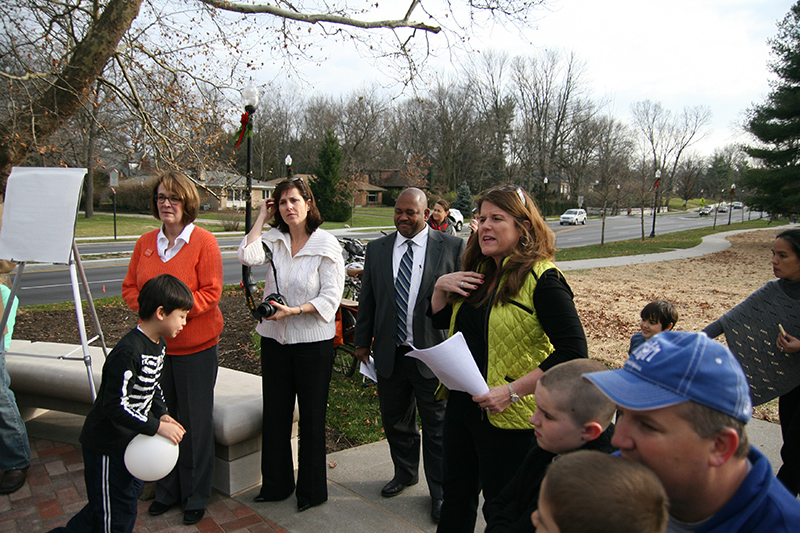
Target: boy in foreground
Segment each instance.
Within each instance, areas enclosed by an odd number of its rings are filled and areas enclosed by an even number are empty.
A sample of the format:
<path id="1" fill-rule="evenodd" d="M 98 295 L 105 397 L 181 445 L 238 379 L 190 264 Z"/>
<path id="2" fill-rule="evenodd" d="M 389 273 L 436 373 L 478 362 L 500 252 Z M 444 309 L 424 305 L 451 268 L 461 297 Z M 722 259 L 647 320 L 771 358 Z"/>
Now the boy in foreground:
<path id="1" fill-rule="evenodd" d="M 549 465 L 560 455 L 582 449 L 611 453 L 614 449 L 610 443 L 614 431 L 612 421 L 616 406 L 580 376 L 586 373 L 604 371 L 607 367 L 598 361 L 586 359 L 576 359 L 556 365 L 542 375 L 536 386 L 536 410 L 529 421 L 535 428 L 536 444 L 528 454 L 516 474 L 496 498 L 486 503 L 485 514 L 490 517 L 486 529 L 486 533 L 535 532 L 531 522 L 531 515 L 538 505 L 540 486 Z"/>
<path id="2" fill-rule="evenodd" d="M 692 531 L 699 533 L 796 532 L 800 523 L 800 504 L 773 475 L 770 463 L 762 453 L 748 443 L 745 425 L 750 419 L 752 408 L 749 386 L 740 364 L 728 349 L 701 333 L 667 332 L 658 335 L 633 352 L 622 369 L 592 373 L 585 376 L 617 404 L 619 413 L 613 442 L 623 457 L 636 461 L 650 468 L 662 482 L 670 501 L 668 532 Z"/>
<path id="3" fill-rule="evenodd" d="M 530 517 L 537 533 L 611 533 L 662 533 L 666 531 L 668 514 L 668 499 L 661 483 L 652 471 L 636 462 L 594 451 L 581 450 L 567 455 L 554 462 L 549 468 L 540 489 L 538 508 Z"/>
<path id="4" fill-rule="evenodd" d="M 664 300 L 657 300 L 647 304 L 642 310 L 640 314 L 641 320 L 640 327 L 640 331 L 634 334 L 630 340 L 629 355 L 637 348 L 658 333 L 669 331 L 673 329 L 678 319 L 678 313 L 674 306 L 671 302 Z"/>
<path id="5" fill-rule="evenodd" d="M 144 483 L 130 474 L 124 463 L 124 452 L 129 442 L 138 434 L 153 435 L 157 434 L 169 439 L 177 445 L 186 431 L 178 422 L 168 415 L 160 386 L 161 373 L 166 349 L 165 337 L 174 338 L 182 329 L 186 322 L 186 316 L 193 306 L 193 297 L 188 287 L 181 281 L 173 276 L 165 274 L 154 278 L 145 283 L 138 298 L 141 323 L 122 338 L 109 355 L 103 367 L 101 385 L 95 402 L 85 421 L 80 438 L 83 449 L 85 477 L 88 499 L 86 506 L 63 527 L 52 531 L 73 533 L 102 532 L 132 532 L 136 523 L 138 498 Z"/>

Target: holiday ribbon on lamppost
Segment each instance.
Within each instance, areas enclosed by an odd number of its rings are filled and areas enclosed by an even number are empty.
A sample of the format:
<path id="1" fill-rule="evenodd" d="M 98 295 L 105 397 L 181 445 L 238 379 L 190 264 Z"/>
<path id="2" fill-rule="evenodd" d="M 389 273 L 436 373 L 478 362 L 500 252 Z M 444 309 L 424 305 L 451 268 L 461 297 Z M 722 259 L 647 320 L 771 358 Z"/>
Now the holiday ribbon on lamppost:
<path id="1" fill-rule="evenodd" d="M 252 135 L 252 125 L 250 121 L 250 113 L 246 111 L 246 112 L 241 115 L 240 121 L 241 125 L 238 134 L 238 140 L 235 146 L 235 149 L 238 149 L 242 141 L 245 137 L 249 139 Z"/>

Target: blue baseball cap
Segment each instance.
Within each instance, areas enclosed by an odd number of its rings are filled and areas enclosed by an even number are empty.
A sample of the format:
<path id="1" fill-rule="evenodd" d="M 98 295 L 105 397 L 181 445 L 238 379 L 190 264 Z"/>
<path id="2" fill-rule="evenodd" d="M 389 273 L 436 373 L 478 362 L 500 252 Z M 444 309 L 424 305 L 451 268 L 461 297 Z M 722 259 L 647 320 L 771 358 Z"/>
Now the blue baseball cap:
<path id="1" fill-rule="evenodd" d="M 751 416 L 752 404 L 748 383 L 740 364 L 727 348 L 702 333 L 678 332 L 668 331 L 655 335 L 631 354 L 622 369 L 583 374 L 584 378 L 592 382 L 617 405 L 634 411 L 660 409 L 688 401 L 693 401 L 719 411 L 747 424 Z"/>

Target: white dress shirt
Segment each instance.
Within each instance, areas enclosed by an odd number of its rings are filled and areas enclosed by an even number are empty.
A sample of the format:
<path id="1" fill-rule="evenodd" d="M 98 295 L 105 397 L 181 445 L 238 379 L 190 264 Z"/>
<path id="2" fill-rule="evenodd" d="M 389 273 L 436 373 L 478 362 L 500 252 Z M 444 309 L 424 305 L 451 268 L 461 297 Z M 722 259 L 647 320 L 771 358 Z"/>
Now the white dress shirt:
<path id="1" fill-rule="evenodd" d="M 190 237 L 195 227 L 194 223 L 189 223 L 184 228 L 180 234 L 176 238 L 173 247 L 168 249 L 169 241 L 163 231 L 163 224 L 159 232 L 157 238 L 157 251 L 162 261 L 167 262 L 177 254 L 181 250 L 184 245 L 190 241 Z"/>
<path id="2" fill-rule="evenodd" d="M 424 228 L 411 239 L 413 252 L 413 260 L 408 301 L 407 316 L 407 337 L 404 345 L 413 345 L 413 315 L 416 301 L 421 283 L 427 247 L 429 226 L 425 224 Z M 407 249 L 406 241 L 410 241 L 397 232 L 393 250 L 393 279 L 396 279 L 400 264 L 403 256 Z"/>

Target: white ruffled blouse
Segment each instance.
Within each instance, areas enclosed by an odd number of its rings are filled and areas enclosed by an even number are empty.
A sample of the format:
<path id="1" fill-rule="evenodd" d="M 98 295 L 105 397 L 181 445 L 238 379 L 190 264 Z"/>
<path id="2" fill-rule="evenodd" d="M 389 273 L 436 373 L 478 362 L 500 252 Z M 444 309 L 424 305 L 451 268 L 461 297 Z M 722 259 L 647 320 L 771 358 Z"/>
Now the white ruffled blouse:
<path id="1" fill-rule="evenodd" d="M 333 235 L 320 229 L 314 231 L 302 249 L 293 258 L 291 254 L 291 235 L 274 228 L 262 234 L 261 239 L 272 252 L 273 260 L 277 273 L 277 286 L 270 266 L 266 278 L 264 296 L 277 292 L 283 295 L 289 307 L 296 307 L 310 302 L 318 312 L 291 316 L 275 321 L 261 320 L 255 329 L 260 335 L 273 339 L 282 344 L 292 344 L 325 340 L 333 338 L 335 334 L 335 316 L 343 294 L 345 272 L 341 246 Z M 266 263 L 266 256 L 261 242 L 256 241 L 246 246 L 246 235 L 238 249 L 238 260 L 246 266 L 257 266 Z"/>

